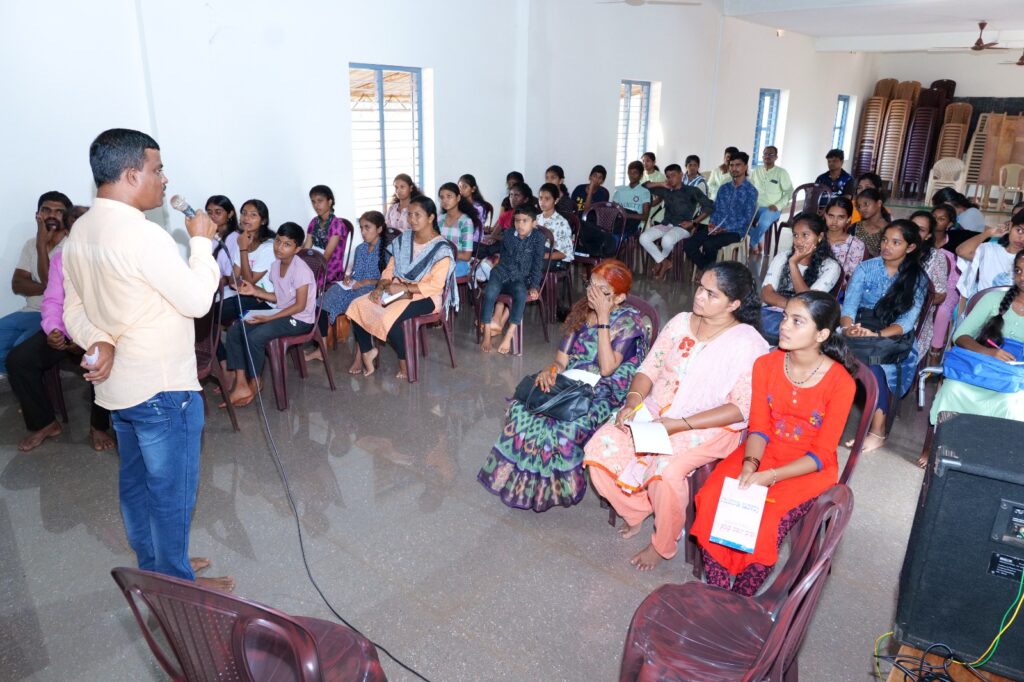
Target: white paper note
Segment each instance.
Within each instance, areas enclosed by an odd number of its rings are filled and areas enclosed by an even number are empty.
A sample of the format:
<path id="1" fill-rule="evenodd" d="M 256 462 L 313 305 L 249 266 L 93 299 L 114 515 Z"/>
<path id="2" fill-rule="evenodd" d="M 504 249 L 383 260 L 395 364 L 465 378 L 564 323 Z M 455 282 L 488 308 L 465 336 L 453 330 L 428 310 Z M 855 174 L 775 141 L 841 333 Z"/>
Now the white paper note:
<path id="1" fill-rule="evenodd" d="M 754 550 L 768 490 L 767 486 L 753 485 L 742 491 L 738 486 L 738 479 L 726 477 L 724 481 L 710 535 L 710 541 L 751 554 Z"/>
<path id="2" fill-rule="evenodd" d="M 279 310 L 271 308 L 273 309 L 264 309 L 250 310 L 246 312 L 243 319 L 251 319 L 273 315 L 280 311 Z"/>
<path id="3" fill-rule="evenodd" d="M 344 290 L 348 291 L 352 289 L 351 285 L 343 280 L 339 280 L 334 283 Z"/>
<path id="4" fill-rule="evenodd" d="M 384 294 L 381 298 L 381 305 L 386 306 L 395 301 L 405 297 L 406 292 L 400 291 L 393 294 Z"/>
<path id="5" fill-rule="evenodd" d="M 630 428 L 634 443 L 634 449 L 637 454 L 672 454 L 672 447 L 666 427 L 660 422 L 645 422 L 633 420 L 630 424 Z"/>
<path id="6" fill-rule="evenodd" d="M 569 369 L 562 372 L 562 375 L 569 379 L 583 382 L 591 386 L 595 386 L 601 378 L 600 375 L 587 371 L 576 369 Z"/>

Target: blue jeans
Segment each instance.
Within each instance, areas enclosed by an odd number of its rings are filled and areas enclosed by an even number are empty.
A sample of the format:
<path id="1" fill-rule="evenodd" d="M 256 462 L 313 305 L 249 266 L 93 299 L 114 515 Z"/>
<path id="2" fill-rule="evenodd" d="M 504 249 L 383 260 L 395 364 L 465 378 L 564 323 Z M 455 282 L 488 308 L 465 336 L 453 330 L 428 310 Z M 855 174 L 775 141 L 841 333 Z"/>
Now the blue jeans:
<path id="1" fill-rule="evenodd" d="M 510 294 L 512 299 L 509 322 L 512 324 L 521 325 L 525 309 L 527 294 L 527 288 L 524 281 L 511 281 L 503 283 L 493 276 L 488 281 L 483 297 L 481 320 L 482 324 L 489 324 L 492 319 L 496 302 L 500 294 Z"/>
<path id="2" fill-rule="evenodd" d="M 0 373 L 6 372 L 6 362 L 7 356 L 12 349 L 32 336 L 41 329 L 41 313 L 19 311 L 7 315 L 0 318 Z"/>
<path id="3" fill-rule="evenodd" d="M 205 419 L 202 399 L 197 391 L 173 391 L 159 393 L 140 404 L 126 409 L 112 411 L 112 419 L 117 438 L 120 461 L 119 489 L 121 510 L 129 543 L 135 552 L 139 568 L 189 580 L 195 577 L 189 562 L 189 534 L 198 485 L 201 437 Z"/>
<path id="4" fill-rule="evenodd" d="M 755 247 L 759 245 L 764 235 L 773 223 L 781 217 L 781 212 L 777 211 L 772 211 L 765 207 L 759 207 L 755 215 L 755 221 L 750 232 L 750 243 L 751 247 Z"/>

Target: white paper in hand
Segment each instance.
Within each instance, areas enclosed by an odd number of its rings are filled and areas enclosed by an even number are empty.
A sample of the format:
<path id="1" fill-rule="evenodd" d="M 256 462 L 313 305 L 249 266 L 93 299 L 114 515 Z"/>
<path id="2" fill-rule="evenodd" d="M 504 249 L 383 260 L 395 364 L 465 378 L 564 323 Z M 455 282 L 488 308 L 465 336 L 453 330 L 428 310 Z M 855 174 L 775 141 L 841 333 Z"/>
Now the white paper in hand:
<path id="1" fill-rule="evenodd" d="M 352 289 L 351 285 L 343 280 L 339 280 L 334 283 L 342 289 L 347 291 Z"/>
<path id="2" fill-rule="evenodd" d="M 243 319 L 253 319 L 262 317 L 266 317 L 278 313 L 277 309 L 266 309 L 250 310 L 245 313 Z"/>
<path id="3" fill-rule="evenodd" d="M 660 422 L 646 422 L 634 420 L 629 424 L 634 443 L 634 449 L 637 454 L 661 454 L 668 455 L 673 453 L 671 442 L 666 427 Z"/>
<path id="4" fill-rule="evenodd" d="M 562 372 L 562 376 L 572 380 L 583 382 L 591 386 L 596 386 L 600 379 L 600 375 L 582 370 L 576 369 L 569 369 Z"/>
<path id="5" fill-rule="evenodd" d="M 750 554 L 754 551 L 767 494 L 769 488 L 759 485 L 752 485 L 744 490 L 738 488 L 738 479 L 726 477 L 724 481 L 710 535 L 710 541 Z"/>
<path id="6" fill-rule="evenodd" d="M 100 355 L 98 346 L 95 346 L 92 353 L 85 354 L 84 359 L 87 365 L 91 366 L 95 365 L 98 360 Z"/>
<path id="7" fill-rule="evenodd" d="M 395 301 L 405 297 L 406 292 L 401 291 L 391 294 L 384 294 L 381 298 L 381 305 L 386 306 Z"/>

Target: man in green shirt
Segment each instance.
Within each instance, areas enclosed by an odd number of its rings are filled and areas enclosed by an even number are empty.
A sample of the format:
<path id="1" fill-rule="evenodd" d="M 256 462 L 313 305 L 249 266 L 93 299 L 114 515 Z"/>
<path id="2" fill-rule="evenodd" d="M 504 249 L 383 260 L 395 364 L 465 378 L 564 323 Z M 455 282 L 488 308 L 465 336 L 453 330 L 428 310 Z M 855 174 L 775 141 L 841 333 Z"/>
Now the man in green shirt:
<path id="1" fill-rule="evenodd" d="M 783 167 L 775 165 L 779 153 L 775 146 L 766 146 L 762 158 L 763 164 L 753 170 L 750 180 L 758 192 L 758 207 L 755 216 L 755 223 L 750 232 L 750 246 L 752 255 L 760 255 L 762 248 L 761 242 L 764 235 L 773 223 L 779 219 L 783 207 L 788 206 L 792 197 L 793 187 L 789 174 Z"/>

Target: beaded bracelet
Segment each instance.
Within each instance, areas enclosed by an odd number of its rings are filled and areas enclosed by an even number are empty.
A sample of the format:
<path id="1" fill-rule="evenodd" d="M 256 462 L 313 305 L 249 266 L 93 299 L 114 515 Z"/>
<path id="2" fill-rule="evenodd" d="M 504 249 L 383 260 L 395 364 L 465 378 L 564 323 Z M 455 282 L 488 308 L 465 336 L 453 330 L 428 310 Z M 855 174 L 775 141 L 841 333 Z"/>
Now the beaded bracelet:
<path id="1" fill-rule="evenodd" d="M 774 468 L 771 470 L 773 474 L 773 480 L 771 484 L 769 485 L 771 486 L 775 485 L 777 482 L 777 470 Z"/>

